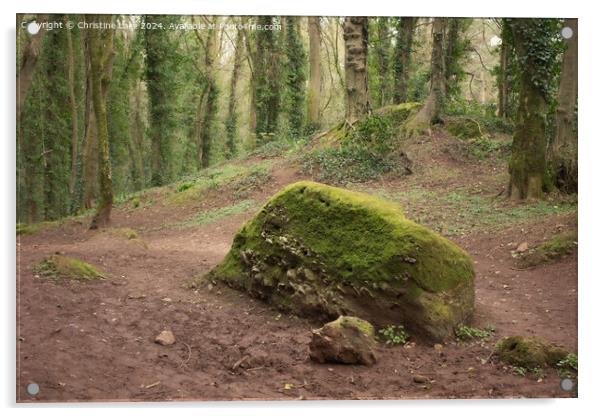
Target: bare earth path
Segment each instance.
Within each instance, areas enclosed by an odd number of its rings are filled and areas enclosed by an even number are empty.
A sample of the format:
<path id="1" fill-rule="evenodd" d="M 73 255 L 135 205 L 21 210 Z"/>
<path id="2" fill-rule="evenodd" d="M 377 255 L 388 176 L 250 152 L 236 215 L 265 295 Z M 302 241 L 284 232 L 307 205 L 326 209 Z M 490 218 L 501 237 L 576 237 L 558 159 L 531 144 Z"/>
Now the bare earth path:
<path id="1" fill-rule="evenodd" d="M 419 340 L 404 347 L 380 347 L 379 362 L 373 367 L 313 364 L 308 358 L 309 331 L 320 324 L 285 315 L 230 289 L 219 287 L 194 291 L 187 287 L 191 277 L 206 272 L 224 258 L 234 234 L 251 212 L 230 216 L 213 223 L 186 229 L 152 228 L 185 212 L 149 209 L 149 213 L 135 217 L 125 210 L 114 211 L 114 227 L 134 227 L 148 244 L 148 249 L 109 232 L 88 231 L 84 224 L 73 223 L 19 238 L 18 254 L 17 401 L 220 400 L 244 399 L 277 400 L 317 399 L 495 398 L 504 397 L 570 397 L 559 388 L 559 377 L 553 369 L 546 369 L 544 378 L 518 376 L 489 357 L 495 340 L 510 334 L 534 334 L 577 350 L 577 265 L 576 254 L 553 264 L 523 271 L 515 270 L 508 244 L 520 242 L 538 243 L 555 227 L 566 226 L 573 220 L 565 216 L 548 217 L 527 231 L 517 229 L 452 239 L 475 259 L 477 303 L 473 326 L 495 325 L 497 331 L 490 341 L 467 343 L 446 343 L 441 351 Z M 56 252 L 79 258 L 110 274 L 111 279 L 89 283 L 67 282 L 57 284 L 35 277 L 34 266 L 45 257 Z M 293 171 L 285 169 L 253 196 L 261 202 L 284 184 L 296 180 Z M 152 341 L 162 329 L 172 329 L 178 342 L 165 348 Z M 41 392 L 33 398 L 26 393 L 28 383 L 38 383 Z M 207 199 L 217 206 L 225 204 L 217 192 Z M 414 383 L 415 373 L 428 377 L 428 383 Z"/>

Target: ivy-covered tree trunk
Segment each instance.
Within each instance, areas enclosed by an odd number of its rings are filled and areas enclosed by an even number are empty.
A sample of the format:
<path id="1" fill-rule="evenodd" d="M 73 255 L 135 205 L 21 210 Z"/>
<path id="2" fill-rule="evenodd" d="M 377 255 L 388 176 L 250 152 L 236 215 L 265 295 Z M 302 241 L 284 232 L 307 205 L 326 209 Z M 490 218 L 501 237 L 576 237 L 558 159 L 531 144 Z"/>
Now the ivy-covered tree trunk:
<path id="1" fill-rule="evenodd" d="M 500 50 L 499 70 L 497 78 L 498 94 L 498 117 L 505 119 L 508 117 L 509 95 L 510 84 L 508 78 L 509 78 L 511 46 L 508 37 L 511 34 L 504 34 L 509 31 L 508 24 L 504 19 L 502 22 L 502 32 Z"/>
<path id="2" fill-rule="evenodd" d="M 514 200 L 533 199 L 541 198 L 548 184 L 546 168 L 546 117 L 548 110 L 548 100 L 551 88 L 553 68 L 557 59 L 551 48 L 552 44 L 557 36 L 557 28 L 551 19 L 510 19 L 509 23 L 512 31 L 513 43 L 521 69 L 519 102 L 509 166 L 510 178 L 508 190 L 509 197 Z"/>
<path id="3" fill-rule="evenodd" d="M 197 151 L 198 157 L 198 168 L 205 168 L 209 166 L 210 162 L 212 147 L 212 140 L 215 133 L 216 116 L 218 109 L 218 96 L 219 94 L 217 82 L 215 76 L 215 65 L 217 53 L 217 29 L 211 29 L 207 31 L 207 36 L 204 41 L 205 52 L 204 59 L 204 83 L 205 83 L 201 109 L 202 111 L 201 124 L 198 137 L 199 139 Z M 211 24 L 216 25 L 218 16 L 214 16 Z"/>
<path id="4" fill-rule="evenodd" d="M 389 103 L 391 86 L 390 83 L 391 78 L 389 69 L 391 56 L 391 41 L 389 33 L 389 17 L 378 17 L 376 20 L 376 31 L 377 39 L 373 41 L 374 49 L 373 47 L 376 67 L 376 96 L 375 104 L 378 109 Z"/>
<path id="5" fill-rule="evenodd" d="M 75 90 L 75 71 L 74 52 L 72 35 L 70 29 L 66 29 L 67 40 L 68 64 L 68 75 L 69 93 L 71 116 L 71 170 L 69 182 L 69 192 L 72 199 L 75 191 L 75 185 L 77 177 L 77 167 L 78 155 L 79 135 L 78 114 Z M 68 21 L 68 15 L 65 15 L 64 20 Z"/>
<path id="6" fill-rule="evenodd" d="M 241 29 L 238 29 L 237 32 L 234 47 L 233 69 L 232 70 L 229 88 L 228 111 L 225 124 L 226 130 L 226 157 L 229 159 L 235 156 L 237 152 L 236 142 L 238 130 L 237 126 L 238 120 L 237 105 L 237 88 L 240 75 L 241 65 L 242 64 L 244 35 Z"/>
<path id="7" fill-rule="evenodd" d="M 465 73 L 462 61 L 470 47 L 470 42 L 465 38 L 464 34 L 472 22 L 472 19 L 464 18 L 447 18 L 447 32 L 445 40 L 445 71 L 446 99 L 448 100 L 453 96 L 460 94 L 460 82 L 464 79 Z M 484 87 L 484 82 L 481 83 Z"/>
<path id="8" fill-rule="evenodd" d="M 412 47 L 417 18 L 413 17 L 398 17 L 396 43 L 394 53 L 393 71 L 394 75 L 394 93 L 393 98 L 395 103 L 408 102 L 408 84 L 410 72 Z"/>
<path id="9" fill-rule="evenodd" d="M 577 149 L 578 145 L 577 122 L 578 67 L 578 26 L 577 19 L 565 19 L 565 26 L 572 29 L 573 36 L 566 41 L 566 48 L 563 57 L 558 97 L 558 104 L 556 112 L 556 133 L 549 147 L 549 168 L 554 183 L 558 189 L 568 193 L 578 192 L 578 170 Z"/>
<path id="10" fill-rule="evenodd" d="M 113 201 L 111 165 L 109 153 L 109 143 L 105 92 L 108 88 L 111 61 L 112 57 L 112 49 L 113 31 L 109 29 L 89 29 L 92 99 L 96 123 L 98 160 L 99 170 L 99 199 L 95 215 L 92 220 L 90 229 L 106 226 L 109 224 Z M 88 16 L 86 20 L 107 24 L 111 22 L 111 16 L 99 15 Z"/>
<path id="11" fill-rule="evenodd" d="M 364 17 L 346 17 L 344 23 L 344 32 L 343 36 L 345 44 L 345 68 L 346 104 L 346 120 L 351 123 L 367 114 L 370 109 L 369 101 L 367 68 L 368 42 L 368 20 Z"/>
<path id="12" fill-rule="evenodd" d="M 47 31 L 42 29 L 38 31 L 38 33 L 30 37 L 22 52 L 21 62 L 17 72 L 17 104 L 16 111 L 18 124 L 20 118 L 21 110 L 27 96 L 28 91 L 33 79 L 34 70 L 37 62 L 40 48 L 45 35 Z M 47 15 L 38 15 L 36 21 L 40 23 L 47 21 Z M 20 25 L 17 26 L 18 30 L 20 34 Z"/>
<path id="13" fill-rule="evenodd" d="M 90 63 L 90 42 L 88 37 L 86 44 L 86 91 L 84 103 L 85 107 L 85 128 L 82 155 L 82 184 L 80 210 L 91 209 L 98 194 L 98 159 L 96 155 L 97 144 L 96 119 L 94 112 L 92 96 L 92 85 Z"/>
<path id="14" fill-rule="evenodd" d="M 266 136 L 272 136 L 276 131 L 281 104 L 280 90 L 281 86 L 280 61 L 280 49 L 275 35 L 273 30 L 264 30 L 255 32 L 256 46 L 254 56 L 255 57 L 254 70 L 254 94 L 256 122 L 256 126 L 255 131 L 258 142 L 266 141 Z M 263 26 L 274 24 L 275 18 L 272 16 L 258 16 L 258 24 Z"/>
<path id="15" fill-rule="evenodd" d="M 174 37 L 173 31 L 167 30 L 170 24 L 178 24 L 180 16 L 145 15 L 144 22 L 151 25 L 157 25 L 166 29 L 148 30 L 144 31 L 146 55 L 146 77 L 149 101 L 149 116 L 151 143 L 151 185 L 160 186 L 170 182 L 173 175 L 173 149 L 175 132 L 177 125 L 177 99 L 179 91 L 178 72 L 180 59 L 178 49 L 177 41 Z"/>
<path id="16" fill-rule="evenodd" d="M 446 89 L 445 78 L 444 44 L 445 28 L 445 18 L 434 18 L 433 22 L 432 35 L 433 43 L 431 57 L 431 72 L 430 89 L 429 94 L 424 104 L 417 114 L 406 122 L 406 130 L 409 135 L 413 135 L 427 130 L 431 124 L 435 123 L 440 121 L 444 110 Z"/>
<path id="17" fill-rule="evenodd" d="M 320 17 L 312 16 L 308 18 L 309 46 L 309 80 L 308 103 L 308 109 L 307 113 L 308 121 L 308 125 L 317 128 L 320 124 L 320 106 L 321 84 L 321 71 L 320 50 L 321 38 Z"/>
<path id="18" fill-rule="evenodd" d="M 286 94 L 287 114 L 289 123 L 290 133 L 293 138 L 297 138 L 301 136 L 303 132 L 305 117 L 304 111 L 305 103 L 306 74 L 305 70 L 306 60 L 306 53 L 300 38 L 300 22 L 298 18 L 294 17 L 285 17 L 286 27 L 285 51 L 287 64 L 286 81 L 287 92 Z"/>

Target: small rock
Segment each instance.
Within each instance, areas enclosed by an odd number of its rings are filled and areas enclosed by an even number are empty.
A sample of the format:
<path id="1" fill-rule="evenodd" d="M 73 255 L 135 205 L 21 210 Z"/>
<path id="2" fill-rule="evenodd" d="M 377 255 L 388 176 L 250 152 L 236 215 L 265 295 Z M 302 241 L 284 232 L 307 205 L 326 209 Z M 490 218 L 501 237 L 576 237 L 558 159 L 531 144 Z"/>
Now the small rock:
<path id="1" fill-rule="evenodd" d="M 172 300 L 171 298 L 167 297 L 160 299 L 164 302 L 171 302 Z"/>
<path id="2" fill-rule="evenodd" d="M 426 376 L 420 375 L 414 375 L 413 377 L 413 381 L 416 383 L 420 384 L 424 384 L 428 382 L 428 378 Z"/>
<path id="3" fill-rule="evenodd" d="M 437 344 L 439 343 L 435 344 L 433 345 L 435 346 L 433 346 L 435 350 L 439 351 L 443 349 L 443 345 L 441 344 Z"/>
<path id="4" fill-rule="evenodd" d="M 172 331 L 168 330 L 164 330 L 155 338 L 155 342 L 161 345 L 165 346 L 174 344 L 176 342 L 175 337 Z"/>
<path id="5" fill-rule="evenodd" d="M 146 298 L 146 295 L 141 293 L 130 293 L 132 294 L 128 294 L 128 299 L 142 299 Z"/>
<path id="6" fill-rule="evenodd" d="M 309 346 L 311 359 L 320 363 L 331 362 L 347 364 L 356 364 L 371 365 L 376 362 L 374 331 L 373 326 L 368 322 L 355 317 L 345 316 L 341 316 L 335 321 L 328 323 L 321 328 L 312 332 L 312 338 Z"/>
<path id="7" fill-rule="evenodd" d="M 528 243 L 527 242 L 523 242 L 517 246 L 516 251 L 519 253 L 523 253 L 527 251 L 529 247 Z"/>

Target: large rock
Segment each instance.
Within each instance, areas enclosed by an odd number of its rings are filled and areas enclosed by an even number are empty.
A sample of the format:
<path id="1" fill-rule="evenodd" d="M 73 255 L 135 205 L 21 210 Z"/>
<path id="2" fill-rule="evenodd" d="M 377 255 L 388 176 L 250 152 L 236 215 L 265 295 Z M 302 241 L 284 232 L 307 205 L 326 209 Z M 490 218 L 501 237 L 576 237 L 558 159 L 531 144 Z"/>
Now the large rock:
<path id="1" fill-rule="evenodd" d="M 335 321 L 328 323 L 321 328 L 312 332 L 312 339 L 309 345 L 311 359 L 320 363 L 333 362 L 333 363 L 354 364 L 373 365 L 376 361 L 375 349 L 376 347 L 374 327 L 368 322 L 355 317 L 341 316 Z"/>
<path id="2" fill-rule="evenodd" d="M 230 251 L 224 260 L 208 274 L 209 281 L 219 280 L 287 311 L 326 322 L 342 315 L 358 316 L 380 327 L 390 324 L 402 324 L 410 331 L 436 339 L 452 337 L 456 326 L 472 314 L 474 306 L 474 270 L 469 256 L 454 244 L 431 231 L 406 219 L 396 205 L 372 196 L 307 181 L 303 181 L 288 186 L 272 197 L 254 217 L 244 225 L 235 237 Z"/>

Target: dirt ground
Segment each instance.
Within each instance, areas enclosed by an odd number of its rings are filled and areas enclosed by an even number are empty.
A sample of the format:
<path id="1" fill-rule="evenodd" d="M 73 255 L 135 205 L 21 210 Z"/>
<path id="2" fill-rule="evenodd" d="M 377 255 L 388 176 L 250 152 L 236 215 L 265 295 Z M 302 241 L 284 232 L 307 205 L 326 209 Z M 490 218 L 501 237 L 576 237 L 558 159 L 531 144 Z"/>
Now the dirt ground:
<path id="1" fill-rule="evenodd" d="M 486 341 L 446 343 L 440 351 L 421 339 L 399 347 L 379 346 L 378 361 L 373 367 L 318 364 L 308 360 L 309 331 L 321 324 L 289 316 L 225 287 L 195 290 L 187 288 L 192 277 L 206 272 L 221 261 L 228 250 L 235 233 L 252 212 L 230 216 L 216 222 L 192 228 L 176 229 L 159 225 L 188 216 L 196 210 L 229 205 L 228 195 L 211 190 L 198 206 L 175 208 L 158 205 L 145 208 L 140 215 L 122 207 L 113 211 L 113 227 L 132 227 L 148 245 L 148 249 L 109 231 L 87 231 L 87 221 L 71 221 L 65 225 L 18 238 L 17 323 L 17 402 L 224 400 L 395 399 L 543 397 L 571 397 L 573 393 L 560 390 L 560 379 L 554 369 L 546 369 L 542 378 L 534 375 L 520 376 L 490 356 L 494 343 L 501 337 L 514 334 L 537 335 L 577 351 L 577 254 L 554 263 L 527 270 L 518 270 L 510 252 L 520 241 L 535 245 L 556 230 L 574 226 L 574 215 L 547 216 L 526 228 L 518 226 L 495 232 L 481 232 L 450 238 L 473 257 L 476 273 L 476 309 L 472 327 L 496 326 L 495 335 Z M 110 275 L 109 279 L 92 282 L 51 282 L 35 276 L 34 266 L 46 256 L 58 252 L 89 262 Z M 264 200 L 285 184 L 300 179 L 293 166 L 276 168 L 273 179 L 252 195 L 258 201 Z M 174 331 L 176 344 L 164 347 L 153 342 L 156 335 L 166 328 Z M 40 392 L 33 397 L 25 391 L 28 383 L 38 383 Z M 413 381 L 416 374 L 427 377 L 425 384 Z"/>

